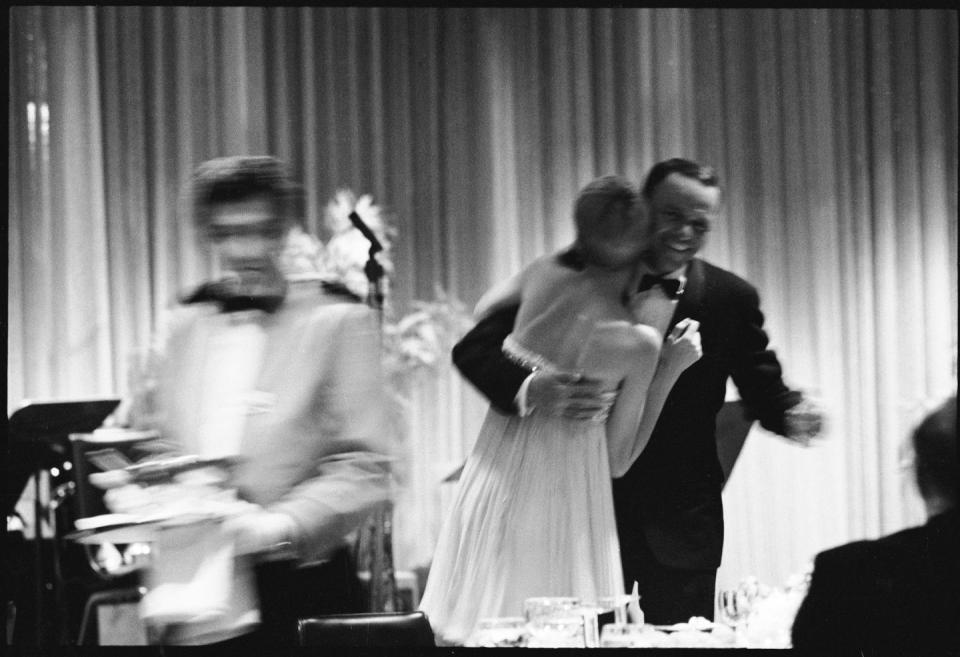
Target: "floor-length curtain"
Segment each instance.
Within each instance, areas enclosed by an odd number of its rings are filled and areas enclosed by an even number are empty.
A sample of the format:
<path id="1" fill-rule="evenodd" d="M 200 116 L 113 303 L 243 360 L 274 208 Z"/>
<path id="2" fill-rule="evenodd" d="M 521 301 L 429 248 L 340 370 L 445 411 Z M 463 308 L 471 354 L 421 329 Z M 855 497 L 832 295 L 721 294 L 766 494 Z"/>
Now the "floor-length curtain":
<path id="1" fill-rule="evenodd" d="M 577 189 L 594 176 L 617 171 L 638 179 L 657 160 L 682 154 L 717 166 L 724 185 L 725 209 L 703 256 L 751 280 L 759 288 L 771 336 L 791 384 L 820 393 L 831 415 L 823 444 L 805 451 L 754 431 L 726 489 L 727 533 L 722 580 L 752 573 L 777 583 L 821 547 L 917 523 L 922 513 L 899 467 L 899 445 L 925 405 L 955 389 L 957 317 L 957 15 L 949 10 L 518 9 L 291 7 L 17 7 L 10 10 L 10 130 L 8 410 L 25 398 L 126 394 L 132 354 L 143 348 L 175 294 L 213 273 L 209 256 L 197 247 L 183 189 L 192 165 L 211 156 L 265 151 L 286 159 L 305 187 L 305 225 L 323 236 L 323 208 L 338 187 L 372 194 L 398 228 L 392 303 L 397 314 L 440 288 L 471 305 L 488 286 L 573 237 L 570 208 Z M 396 532 L 398 565 L 418 565 L 428 558 L 449 489 L 438 482 L 469 450 L 485 410 L 481 399 L 449 369 L 414 393 L 407 448 L 417 509 Z"/>
<path id="2" fill-rule="evenodd" d="M 694 32 L 718 35 L 715 40 L 697 40 L 698 81 L 716 89 L 725 121 L 699 127 L 704 159 L 717 163 L 726 179 L 727 240 L 714 239 L 714 255 L 760 287 L 774 342 L 784 362 L 788 380 L 821 394 L 829 412 L 828 438 L 820 447 L 804 452 L 775 439 L 751 438 L 726 492 L 728 528 L 724 573 L 731 578 L 749 572 L 781 577 L 822 546 L 883 533 L 923 520 L 922 507 L 901 462 L 902 444 L 926 408 L 956 389 L 957 281 L 956 115 L 956 23 L 940 13 L 924 11 L 764 11 L 694 12 Z"/>

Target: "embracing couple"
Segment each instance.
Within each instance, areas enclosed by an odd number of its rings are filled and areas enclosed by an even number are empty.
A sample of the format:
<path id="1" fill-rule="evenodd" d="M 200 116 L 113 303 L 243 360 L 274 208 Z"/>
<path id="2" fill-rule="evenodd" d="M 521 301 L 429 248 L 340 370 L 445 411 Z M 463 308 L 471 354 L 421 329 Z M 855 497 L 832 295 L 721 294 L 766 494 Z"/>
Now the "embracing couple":
<path id="1" fill-rule="evenodd" d="M 697 616 L 713 618 L 715 582 L 723 545 L 722 476 L 715 438 L 716 416 L 724 402 L 728 377 L 734 380 L 747 413 L 769 430 L 801 442 L 820 431 L 818 408 L 783 383 L 780 364 L 768 345 L 756 288 L 737 276 L 696 258 L 722 203 L 718 177 L 712 168 L 679 158 L 655 164 L 639 192 L 625 179 L 613 175 L 590 182 L 578 195 L 574 209 L 576 243 L 560 252 L 537 259 L 514 278 L 494 288 L 477 304 L 478 323 L 454 349 L 454 362 L 465 375 L 493 404 L 462 474 L 452 511 L 441 532 L 421 606 L 442 642 L 463 643 L 481 618 L 521 615 L 523 599 L 539 596 L 576 596 L 587 602 L 622 593 L 636 581 L 648 623 L 675 623 Z"/>

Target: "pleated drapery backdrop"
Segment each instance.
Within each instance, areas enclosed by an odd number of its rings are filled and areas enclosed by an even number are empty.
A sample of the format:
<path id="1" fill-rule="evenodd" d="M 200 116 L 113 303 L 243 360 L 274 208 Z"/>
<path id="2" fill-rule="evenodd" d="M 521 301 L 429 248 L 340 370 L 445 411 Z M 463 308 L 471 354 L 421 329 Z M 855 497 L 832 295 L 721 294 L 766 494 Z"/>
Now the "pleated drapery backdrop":
<path id="1" fill-rule="evenodd" d="M 725 187 L 725 210 L 702 255 L 756 283 L 788 383 L 820 394 L 829 412 L 827 437 L 806 451 L 754 430 L 724 494 L 728 529 L 720 586 L 750 573 L 777 584 L 823 547 L 916 524 L 923 512 L 899 464 L 901 444 L 926 407 L 956 389 L 957 278 L 957 13 L 945 10 L 478 9 L 303 7 L 35 7 L 10 10 L 8 412 L 25 399 L 127 394 L 132 355 L 144 347 L 177 292 L 213 274 L 211 258 L 197 247 L 183 189 L 195 163 L 214 156 L 266 152 L 287 160 L 306 189 L 305 224 L 322 237 L 322 209 L 338 187 L 372 194 L 398 228 L 392 303 L 400 313 L 415 299 L 432 299 L 436 285 L 470 305 L 492 284 L 572 238 L 571 205 L 577 189 L 594 176 L 617 171 L 638 180 L 655 161 L 681 155 L 716 165 Z M 463 460 L 475 437 L 486 405 L 447 364 L 414 391 L 408 427 L 406 485 L 395 526 L 397 566 L 410 567 L 427 563 L 450 489 L 439 480 Z"/>

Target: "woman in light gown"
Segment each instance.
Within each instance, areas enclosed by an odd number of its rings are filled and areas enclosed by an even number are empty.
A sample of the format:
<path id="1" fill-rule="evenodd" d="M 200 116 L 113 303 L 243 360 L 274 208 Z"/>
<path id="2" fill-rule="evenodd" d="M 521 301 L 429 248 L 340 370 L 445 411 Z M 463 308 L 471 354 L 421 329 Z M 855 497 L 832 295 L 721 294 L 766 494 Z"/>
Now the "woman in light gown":
<path id="1" fill-rule="evenodd" d="M 463 470 L 452 510 L 440 533 L 422 603 L 440 644 L 463 644 L 481 618 L 522 615 L 524 599 L 539 596 L 576 596 L 588 601 L 624 592 L 610 477 L 622 476 L 646 445 L 667 394 L 681 372 L 701 356 L 696 322 L 679 325 L 665 342 L 654 328 L 635 324 L 624 302 L 639 254 L 646 245 L 647 224 L 643 207 L 631 183 L 613 176 L 595 180 L 582 190 L 575 205 L 576 242 L 570 250 L 538 259 L 509 282 L 489 292 L 477 307 L 481 316 L 507 304 L 520 304 L 513 332 L 503 344 L 507 356 L 540 370 L 573 370 L 600 381 L 615 397 L 607 417 L 579 420 L 534 413 L 524 417 L 504 416 L 491 408 Z"/>

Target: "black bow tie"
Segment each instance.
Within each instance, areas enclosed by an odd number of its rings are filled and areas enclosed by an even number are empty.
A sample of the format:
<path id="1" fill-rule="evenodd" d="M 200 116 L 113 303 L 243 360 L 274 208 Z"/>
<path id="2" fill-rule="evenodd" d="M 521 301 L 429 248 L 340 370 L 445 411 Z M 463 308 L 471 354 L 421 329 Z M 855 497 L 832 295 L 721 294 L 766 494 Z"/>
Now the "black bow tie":
<path id="1" fill-rule="evenodd" d="M 246 295 L 237 295 L 224 298 L 220 300 L 221 311 L 226 313 L 249 310 L 261 310 L 267 313 L 274 313 L 283 301 L 284 297 L 277 295 L 252 296 Z"/>
<path id="2" fill-rule="evenodd" d="M 227 313 L 250 310 L 260 310 L 270 313 L 274 313 L 284 300 L 284 295 L 256 295 L 256 296 L 237 294 L 228 281 L 216 281 L 202 285 L 190 294 L 182 298 L 181 302 L 186 304 L 206 302 L 213 302 L 218 304 L 222 312 Z"/>
<path id="3" fill-rule="evenodd" d="M 681 280 L 668 278 L 646 274 L 642 278 L 637 289 L 637 293 L 645 291 L 659 285 L 660 287 L 669 298 L 674 299 L 680 296 L 683 292 L 683 288 Z"/>

